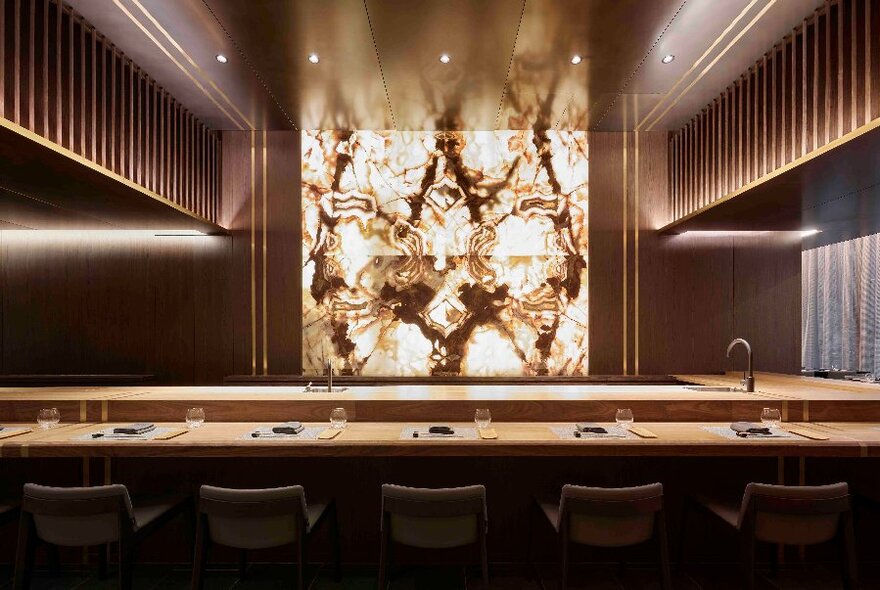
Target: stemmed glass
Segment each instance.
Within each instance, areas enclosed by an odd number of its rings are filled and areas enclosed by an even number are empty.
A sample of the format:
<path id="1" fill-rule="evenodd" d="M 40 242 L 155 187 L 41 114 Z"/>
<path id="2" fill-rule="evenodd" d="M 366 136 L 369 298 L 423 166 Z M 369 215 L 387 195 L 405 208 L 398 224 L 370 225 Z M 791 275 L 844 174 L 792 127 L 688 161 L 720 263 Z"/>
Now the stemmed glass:
<path id="1" fill-rule="evenodd" d="M 475 412 L 475 416 L 474 420 L 478 429 L 488 429 L 491 424 L 491 415 L 489 409 L 477 409 Z"/>
<path id="2" fill-rule="evenodd" d="M 616 413 L 615 420 L 619 427 L 625 430 L 629 430 L 632 425 L 634 421 L 633 413 L 631 409 L 618 409 Z"/>
<path id="3" fill-rule="evenodd" d="M 781 422 L 781 414 L 779 409 L 773 408 L 763 408 L 761 415 L 761 421 L 763 425 L 772 428 L 778 428 Z"/>
<path id="4" fill-rule="evenodd" d="M 185 419 L 187 427 L 191 429 L 199 428 L 205 422 L 205 412 L 203 408 L 192 408 L 187 410 Z"/>
<path id="5" fill-rule="evenodd" d="M 39 411 L 37 419 L 37 422 L 42 429 L 49 429 L 57 425 L 60 421 L 60 414 L 57 408 L 44 408 Z"/>
<path id="6" fill-rule="evenodd" d="M 330 422 L 331 428 L 340 430 L 346 428 L 347 422 L 347 414 L 344 408 L 336 408 L 331 411 L 330 418 Z"/>

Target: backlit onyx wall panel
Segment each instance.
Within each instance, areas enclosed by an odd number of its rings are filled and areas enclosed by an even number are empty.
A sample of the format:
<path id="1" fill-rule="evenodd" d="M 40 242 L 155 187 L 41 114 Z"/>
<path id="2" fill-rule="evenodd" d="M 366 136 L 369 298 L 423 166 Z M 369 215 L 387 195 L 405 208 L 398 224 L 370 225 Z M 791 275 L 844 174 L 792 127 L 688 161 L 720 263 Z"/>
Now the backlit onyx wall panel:
<path id="1" fill-rule="evenodd" d="M 588 154 L 586 133 L 511 131 L 487 132 L 370 132 L 304 132 L 302 138 L 302 231 L 303 365 L 305 373 L 320 373 L 323 359 L 333 357 L 342 372 L 365 375 L 586 375 L 588 367 Z"/>

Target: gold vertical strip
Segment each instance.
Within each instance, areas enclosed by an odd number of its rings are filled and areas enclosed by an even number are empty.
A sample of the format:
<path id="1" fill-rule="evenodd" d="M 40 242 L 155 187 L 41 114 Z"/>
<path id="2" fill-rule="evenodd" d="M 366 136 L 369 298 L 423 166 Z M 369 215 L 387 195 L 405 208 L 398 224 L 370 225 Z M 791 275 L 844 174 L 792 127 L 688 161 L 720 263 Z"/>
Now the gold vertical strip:
<path id="1" fill-rule="evenodd" d="M 85 400 L 81 400 L 80 403 L 80 422 L 86 422 L 87 420 L 87 401 Z"/>
<path id="2" fill-rule="evenodd" d="M 623 274 L 622 287 L 623 291 L 622 304 L 622 308 L 623 314 L 622 318 L 623 334 L 622 346 L 623 352 L 623 358 L 622 371 L 624 375 L 628 375 L 628 324 L 627 320 L 628 310 L 628 275 L 627 248 L 627 237 L 628 219 L 627 214 L 628 192 L 628 140 L 626 114 L 626 108 L 624 108 L 624 131 L 622 135 L 623 143 L 623 152 L 622 156 L 623 168 L 623 183 L 622 192 L 623 214 L 622 248 L 623 254 Z"/>
<path id="3" fill-rule="evenodd" d="M 819 145 L 819 130 L 818 126 L 819 112 L 818 108 L 819 96 L 819 58 L 820 54 L 819 47 L 819 15 L 818 10 L 814 13 L 811 25 L 811 29 L 813 33 L 813 65 L 812 88 L 812 150 L 816 150 Z"/>
<path id="4" fill-rule="evenodd" d="M 86 83 L 86 74 L 87 70 L 86 63 L 86 27 L 80 22 L 80 116 L 80 152 L 82 156 L 87 157 L 86 144 L 86 122 L 87 118 Z"/>
<path id="5" fill-rule="evenodd" d="M 20 45 L 21 19 L 20 15 L 21 9 L 21 0 L 14 0 L 13 23 L 13 60 L 12 64 L 13 70 L 13 119 L 16 124 L 21 124 L 20 110 L 21 92 L 21 52 Z"/>
<path id="6" fill-rule="evenodd" d="M 267 157 L 268 153 L 267 146 L 267 131 L 264 129 L 262 133 L 262 349 L 263 358 L 262 361 L 263 375 L 268 375 L 268 356 L 267 352 L 268 348 L 267 323 L 267 191 Z"/>
<path id="7" fill-rule="evenodd" d="M 41 100 L 42 122 L 42 135 L 47 138 L 49 137 L 49 119 L 48 115 L 49 107 L 49 21 L 50 4 L 49 0 L 44 0 L 42 26 L 41 34 L 42 36 L 42 71 L 41 75 L 42 87 Z"/>
<path id="8" fill-rule="evenodd" d="M 865 117 L 864 121 L 867 123 L 873 119 L 872 110 L 872 101 L 871 97 L 872 87 L 871 58 L 871 0 L 865 2 L 865 66 L 864 70 L 865 88 Z"/>
<path id="9" fill-rule="evenodd" d="M 68 123 L 68 142 L 67 146 L 71 151 L 75 151 L 75 122 L 76 118 L 75 101 L 75 69 L 74 56 L 75 52 L 74 47 L 74 27 L 75 21 L 73 13 L 68 13 L 68 51 L 69 53 L 67 62 L 68 72 L 68 114 L 69 118 Z"/>
<path id="10" fill-rule="evenodd" d="M 6 59 L 5 46 L 5 4 L 6 0 L 0 0 L 0 117 L 5 117 L 5 63 Z"/>
<path id="11" fill-rule="evenodd" d="M 770 75 L 770 80 L 772 84 L 770 102 L 771 116 L 771 124 L 770 141 L 771 143 L 769 165 L 772 171 L 777 167 L 777 144 L 776 140 L 777 134 L 777 77 L 778 73 L 777 62 L 777 55 L 776 47 L 774 47 L 772 57 L 772 71 Z"/>
<path id="12" fill-rule="evenodd" d="M 796 33 L 792 36 L 791 79 L 791 107 L 792 111 L 791 124 L 791 160 L 794 161 L 797 157 L 796 147 L 797 141 L 797 82 L 796 78 L 797 74 L 797 38 Z"/>
<path id="13" fill-rule="evenodd" d="M 824 114 L 824 144 L 831 142 L 831 135 L 830 126 L 832 117 L 831 114 L 831 88 L 832 84 L 831 59 L 831 9 L 826 0 L 825 13 L 825 61 Z"/>
<path id="14" fill-rule="evenodd" d="M 838 90 L 836 103 L 838 128 L 836 137 L 840 138 L 843 134 L 844 122 L 844 113 L 843 109 L 844 99 L 844 66 L 843 57 L 844 53 L 843 34 L 843 2 L 837 4 L 837 52 L 838 56 L 837 63 L 837 82 Z"/>
<path id="15" fill-rule="evenodd" d="M 637 129 L 634 133 L 635 149 L 634 164 L 634 270 L 634 375 L 640 375 L 639 360 L 639 248 L 640 214 L 639 196 L 640 192 L 640 175 L 639 156 L 640 152 L 639 139 L 639 132 Z"/>
<path id="16" fill-rule="evenodd" d="M 29 18 L 28 45 L 28 61 L 27 65 L 28 79 L 27 108 L 28 106 L 28 122 L 26 126 L 29 129 L 36 132 L 37 128 L 35 120 L 35 95 L 34 91 L 35 85 L 35 42 L 36 2 L 32 0 L 30 3 Z"/>
<path id="17" fill-rule="evenodd" d="M 850 3 L 851 22 L 850 37 L 851 41 L 850 46 L 851 62 L 850 67 L 851 71 L 850 80 L 850 100 L 851 104 L 850 123 L 850 130 L 855 130 L 858 126 L 857 117 L 858 113 L 857 100 L 858 83 L 857 76 L 858 63 L 857 52 L 858 48 L 857 25 L 857 5 L 854 1 Z"/>
<path id="18" fill-rule="evenodd" d="M 766 53 L 763 57 L 762 74 L 762 127 L 761 164 L 762 175 L 768 173 L 768 133 L 767 135 L 768 123 L 768 57 Z"/>
<path id="19" fill-rule="evenodd" d="M 108 421 L 109 417 L 109 405 L 107 399 L 101 401 L 101 422 L 104 423 Z"/>
<path id="20" fill-rule="evenodd" d="M 251 351 L 252 355 L 251 364 L 251 374 L 256 375 L 257 338 L 256 317 L 256 271 L 255 267 L 256 261 L 256 213 L 255 209 L 256 189 L 255 182 L 256 184 L 256 131 L 251 130 L 251 173 L 250 177 L 251 183 L 250 189 L 251 215 L 251 236 L 250 249 L 251 283 Z"/>
<path id="21" fill-rule="evenodd" d="M 779 135 L 780 144 L 779 149 L 779 164 L 782 165 L 786 162 L 786 158 L 787 116 L 786 104 L 787 90 L 787 63 L 788 59 L 787 52 L 787 41 L 784 40 L 781 47 L 781 55 L 782 63 L 780 81 L 780 118 L 781 127 Z"/>

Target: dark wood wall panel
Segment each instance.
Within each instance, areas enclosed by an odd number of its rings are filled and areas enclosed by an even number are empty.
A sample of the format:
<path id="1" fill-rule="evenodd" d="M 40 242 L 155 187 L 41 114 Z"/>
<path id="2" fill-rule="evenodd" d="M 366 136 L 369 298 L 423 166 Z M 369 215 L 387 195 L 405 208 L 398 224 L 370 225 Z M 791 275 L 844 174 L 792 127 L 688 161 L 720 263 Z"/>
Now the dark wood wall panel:
<path id="1" fill-rule="evenodd" d="M 111 235 L 84 232 L 64 235 L 33 231 L 2 231 L 0 237 L 0 306 L 2 310 L 2 348 L 0 372 L 7 374 L 154 374 L 158 383 L 219 383 L 231 370 L 231 341 L 228 328 L 231 315 L 227 269 L 230 261 L 230 237 L 154 237 L 115 232 Z"/>
<path id="2" fill-rule="evenodd" d="M 677 203 L 669 199 L 667 174 L 679 174 L 675 151 L 667 152 L 668 138 L 665 132 L 638 133 L 590 133 L 590 346 L 591 372 L 637 374 L 698 373 L 718 372 L 743 366 L 742 358 L 725 359 L 726 346 L 733 337 L 742 336 L 755 346 L 756 367 L 767 371 L 796 372 L 800 365 L 800 243 L 798 235 L 779 233 L 758 233 L 748 236 L 661 235 L 657 232 Z M 628 213 L 626 231 L 622 231 L 625 206 Z M 628 276 L 626 291 L 622 277 Z"/>
<path id="3" fill-rule="evenodd" d="M 141 186 L 205 219 L 217 221 L 219 213 L 219 136 L 201 123 L 104 37 L 59 0 L 0 0 L 0 117 L 28 130 Z"/>
<path id="4" fill-rule="evenodd" d="M 849 134 L 856 133 L 880 115 L 880 7 L 875 0 L 829 0 L 753 65 L 681 129 L 671 135 L 669 140 L 670 212 L 664 223 L 671 223 L 694 213 Z"/>

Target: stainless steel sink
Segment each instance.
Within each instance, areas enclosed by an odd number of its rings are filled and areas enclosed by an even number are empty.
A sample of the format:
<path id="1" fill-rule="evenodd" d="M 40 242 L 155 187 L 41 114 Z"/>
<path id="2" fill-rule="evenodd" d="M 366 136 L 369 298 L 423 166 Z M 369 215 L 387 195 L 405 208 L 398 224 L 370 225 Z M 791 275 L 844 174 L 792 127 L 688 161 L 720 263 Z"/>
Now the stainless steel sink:
<path id="1" fill-rule="evenodd" d="M 303 393 L 340 393 L 345 391 L 349 388 L 345 387 L 335 387 L 335 386 L 330 389 L 327 387 L 321 387 L 307 386 L 303 389 Z"/>
<path id="2" fill-rule="evenodd" d="M 684 390 L 685 389 L 693 391 L 708 392 L 734 392 L 741 391 L 740 389 L 731 387 L 723 386 L 690 385 L 687 386 L 684 386 Z"/>

